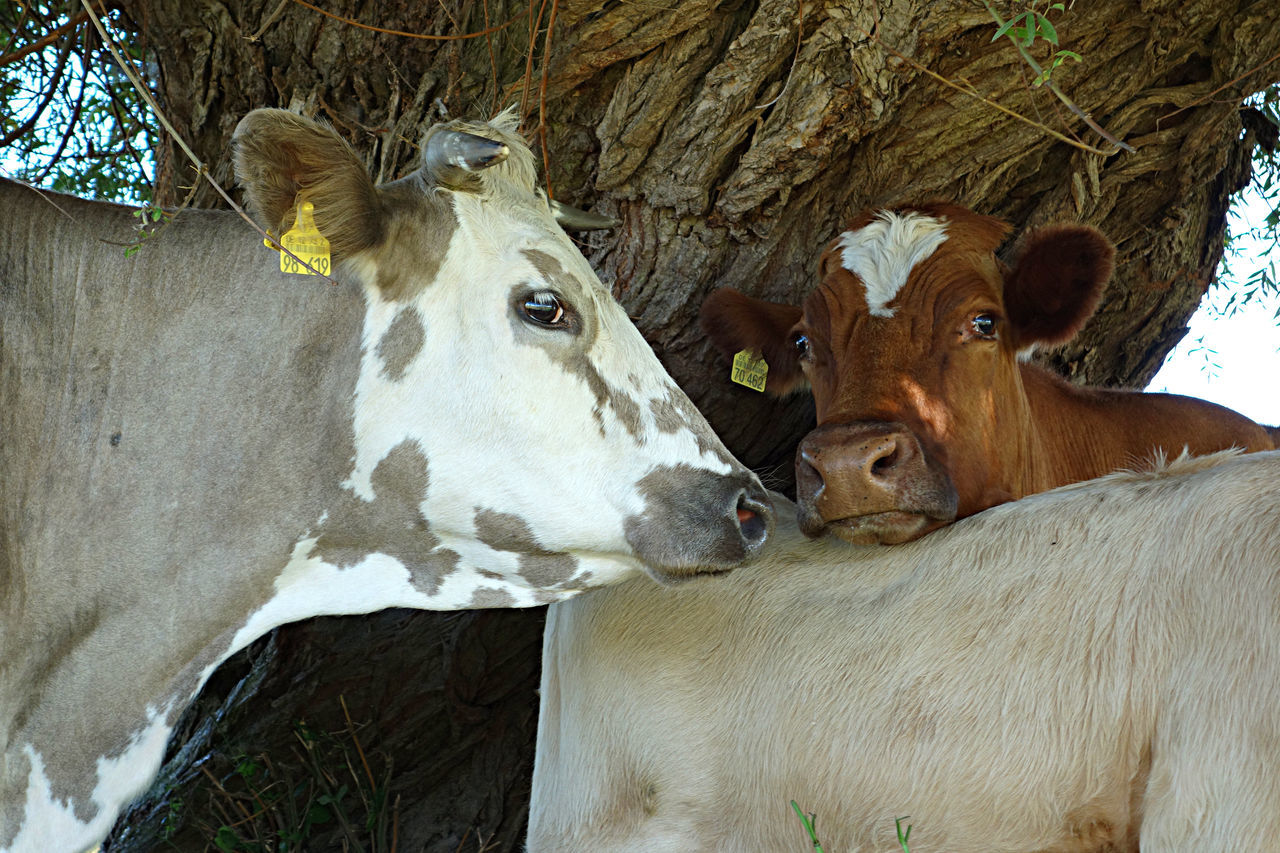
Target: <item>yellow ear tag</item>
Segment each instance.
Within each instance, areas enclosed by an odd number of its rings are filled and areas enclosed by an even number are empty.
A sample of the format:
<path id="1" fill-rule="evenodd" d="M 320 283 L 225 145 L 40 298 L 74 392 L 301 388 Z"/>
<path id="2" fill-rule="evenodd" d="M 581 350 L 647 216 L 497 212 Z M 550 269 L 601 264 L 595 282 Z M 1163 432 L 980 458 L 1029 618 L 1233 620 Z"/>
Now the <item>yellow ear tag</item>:
<path id="1" fill-rule="evenodd" d="M 330 269 L 330 243 L 316 228 L 313 218 L 314 206 L 310 201 L 301 201 L 297 209 L 297 219 L 293 227 L 280 238 L 280 245 L 322 274 L 328 275 Z M 280 254 L 280 270 L 287 273 L 306 275 L 317 274 L 282 250 Z"/>
<path id="2" fill-rule="evenodd" d="M 750 388 L 758 392 L 763 392 L 765 387 L 768 369 L 767 364 L 762 357 L 756 357 L 752 352 L 745 350 L 739 352 L 734 356 L 731 377 L 733 382 Z"/>

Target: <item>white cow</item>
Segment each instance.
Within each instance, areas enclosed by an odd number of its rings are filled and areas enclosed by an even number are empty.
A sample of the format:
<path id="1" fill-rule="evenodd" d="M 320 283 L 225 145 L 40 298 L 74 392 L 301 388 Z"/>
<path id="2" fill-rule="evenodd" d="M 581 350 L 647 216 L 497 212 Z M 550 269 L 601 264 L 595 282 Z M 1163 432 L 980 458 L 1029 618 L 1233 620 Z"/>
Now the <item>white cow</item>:
<path id="1" fill-rule="evenodd" d="M 440 610 L 541 604 L 645 572 L 663 580 L 731 567 L 756 551 L 768 535 L 767 497 L 756 478 L 731 458 L 561 230 L 534 182 L 533 158 L 508 121 L 431 130 L 418 173 L 378 188 L 333 130 L 282 110 L 249 114 L 235 133 L 237 174 L 257 220 L 280 236 L 304 201 L 332 246 L 337 284 L 280 273 L 278 256 L 234 213 L 185 210 L 130 259 L 121 246 L 137 241 L 131 210 L 0 183 L 0 852 L 65 853 L 93 845 L 154 774 L 176 717 L 220 662 L 278 624 L 321 614 L 363 613 L 395 605 Z"/>
<path id="2" fill-rule="evenodd" d="M 552 606 L 546 627 L 541 709 L 528 851 L 771 853 L 812 849 L 789 801 L 816 815 L 816 833 L 828 853 L 899 852 L 894 819 L 906 817 L 911 853 L 1019 851 L 1280 851 L 1280 451 L 1231 458 L 1182 461 L 1159 473 L 1123 474 L 1040 494 L 981 513 L 913 543 L 888 548 L 853 546 L 834 539 L 806 540 L 787 518 L 760 560 L 722 580 L 668 589 L 629 583 Z"/>

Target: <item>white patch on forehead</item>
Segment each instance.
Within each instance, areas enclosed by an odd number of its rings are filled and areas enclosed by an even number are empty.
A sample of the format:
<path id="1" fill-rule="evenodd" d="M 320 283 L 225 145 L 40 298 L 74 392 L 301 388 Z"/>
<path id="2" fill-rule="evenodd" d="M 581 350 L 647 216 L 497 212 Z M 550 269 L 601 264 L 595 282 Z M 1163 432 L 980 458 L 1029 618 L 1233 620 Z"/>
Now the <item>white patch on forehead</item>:
<path id="1" fill-rule="evenodd" d="M 914 266 L 932 254 L 946 239 L 946 220 L 911 211 L 900 214 L 890 211 L 881 211 L 872 222 L 862 228 L 842 234 L 837 244 L 841 251 L 842 266 L 863 281 L 868 309 L 873 316 L 892 317 L 895 310 L 886 307 L 906 283 Z"/>
<path id="2" fill-rule="evenodd" d="M 147 711 L 147 723 L 133 735 L 128 746 L 115 758 L 98 757 L 96 768 L 97 781 L 90 799 L 97 813 L 86 823 L 76 817 L 70 802 L 54 799 L 51 782 L 46 773 L 42 756 L 29 744 L 23 748 L 30 765 L 24 812 L 21 825 L 11 845 L 3 853 L 45 853 L 58 850 L 75 851 L 86 850 L 104 837 L 111 828 L 121 808 L 147 787 L 160 765 L 171 728 L 166 722 L 171 706 L 159 711 L 149 707 Z"/>

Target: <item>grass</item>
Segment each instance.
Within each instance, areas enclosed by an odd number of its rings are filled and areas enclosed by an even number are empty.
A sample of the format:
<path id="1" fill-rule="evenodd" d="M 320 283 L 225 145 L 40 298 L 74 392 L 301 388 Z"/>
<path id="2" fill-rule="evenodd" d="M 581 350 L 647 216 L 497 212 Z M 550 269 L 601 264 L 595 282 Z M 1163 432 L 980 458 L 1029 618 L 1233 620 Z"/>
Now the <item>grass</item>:
<path id="1" fill-rule="evenodd" d="M 815 827 L 816 821 L 816 814 L 812 813 L 806 815 L 801 809 L 795 800 L 791 800 L 790 804 L 811 840 L 813 849 L 819 853 L 825 853 L 817 835 Z M 904 853 L 910 853 L 908 842 L 912 826 L 907 824 L 904 831 L 903 824 L 909 818 L 895 818 L 895 824 L 898 843 Z"/>
<path id="2" fill-rule="evenodd" d="M 317 731 L 301 720 L 294 725 L 296 764 L 278 765 L 265 756 L 237 755 L 232 772 L 220 779 L 205 765 L 201 769 L 213 786 L 211 809 L 219 821 L 199 826 L 213 849 L 226 853 L 291 853 L 317 848 L 317 837 L 324 836 L 330 849 L 335 843 L 349 853 L 397 853 L 399 799 L 391 800 L 388 794 L 393 765 L 389 757 L 374 756 L 379 772 L 375 772 L 344 702 L 340 697 L 347 726 L 332 732 Z"/>

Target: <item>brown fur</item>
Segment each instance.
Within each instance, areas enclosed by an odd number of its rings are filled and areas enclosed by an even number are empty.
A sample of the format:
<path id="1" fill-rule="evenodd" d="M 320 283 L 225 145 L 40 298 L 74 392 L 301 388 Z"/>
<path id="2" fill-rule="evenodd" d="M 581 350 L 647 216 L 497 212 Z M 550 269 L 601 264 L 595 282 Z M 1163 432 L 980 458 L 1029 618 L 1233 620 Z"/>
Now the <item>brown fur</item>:
<path id="1" fill-rule="evenodd" d="M 234 162 L 237 180 L 245 191 L 248 209 L 261 226 L 280 237 L 293 224 L 300 197 L 312 202 L 317 229 L 326 237 L 335 256 L 343 259 L 379 244 L 384 238 L 385 218 L 373 183 L 353 149 L 327 124 L 308 119 L 282 109 L 258 109 L 243 118 L 233 134 Z"/>
<path id="2" fill-rule="evenodd" d="M 926 520 L 907 502 L 925 480 L 945 507 L 954 488 L 956 519 L 1053 486 L 1096 477 L 1150 455 L 1153 451 L 1205 453 L 1236 446 L 1251 451 L 1276 447 L 1274 433 L 1223 407 L 1186 397 L 1076 387 L 1017 359 L 1028 346 L 1059 344 L 1073 337 L 1095 309 L 1114 262 L 1114 248 L 1096 229 L 1080 225 L 1052 226 L 1028 235 L 1010 269 L 994 256 L 1007 227 L 953 205 L 935 204 L 908 209 L 947 220 L 946 242 L 915 266 L 892 302 L 894 317 L 871 316 L 858 277 L 843 267 L 838 242 L 832 242 L 821 262 L 822 281 L 800 310 L 731 293 L 707 299 L 702 324 L 722 351 L 751 348 L 785 355 L 769 368 L 773 387 L 788 387 L 807 377 L 815 397 L 819 428 L 842 426 L 805 439 L 797 458 L 797 496 L 805 529 L 815 532 L 833 524 L 852 541 L 893 543 L 918 536 L 949 521 L 935 514 Z M 800 332 L 808 337 L 813 355 L 805 361 L 785 356 L 791 341 Z M 997 318 L 996 335 L 987 338 L 973 331 L 978 314 Z M 779 317 L 796 318 L 784 333 Z M 872 221 L 866 213 L 853 226 Z"/>
<path id="3" fill-rule="evenodd" d="M 1114 247 L 1100 232 L 1091 227 L 1079 225 L 1057 225 L 1032 232 L 1021 249 L 1018 262 L 1005 280 L 1003 296 L 1009 319 L 1017 331 L 1018 348 L 1037 344 L 1050 347 L 1065 343 L 1076 335 L 1096 309 L 1101 299 L 1105 283 L 1110 279 L 1114 268 Z"/>
<path id="4" fill-rule="evenodd" d="M 711 293 L 704 302 L 700 314 L 702 328 L 715 345 L 730 358 L 740 350 L 745 349 L 763 357 L 769 367 L 765 390 L 775 394 L 785 394 L 799 387 L 803 381 L 795 348 L 788 336 L 801 314 L 800 310 L 789 306 L 770 303 L 759 303 L 730 288 L 724 288 Z"/>

